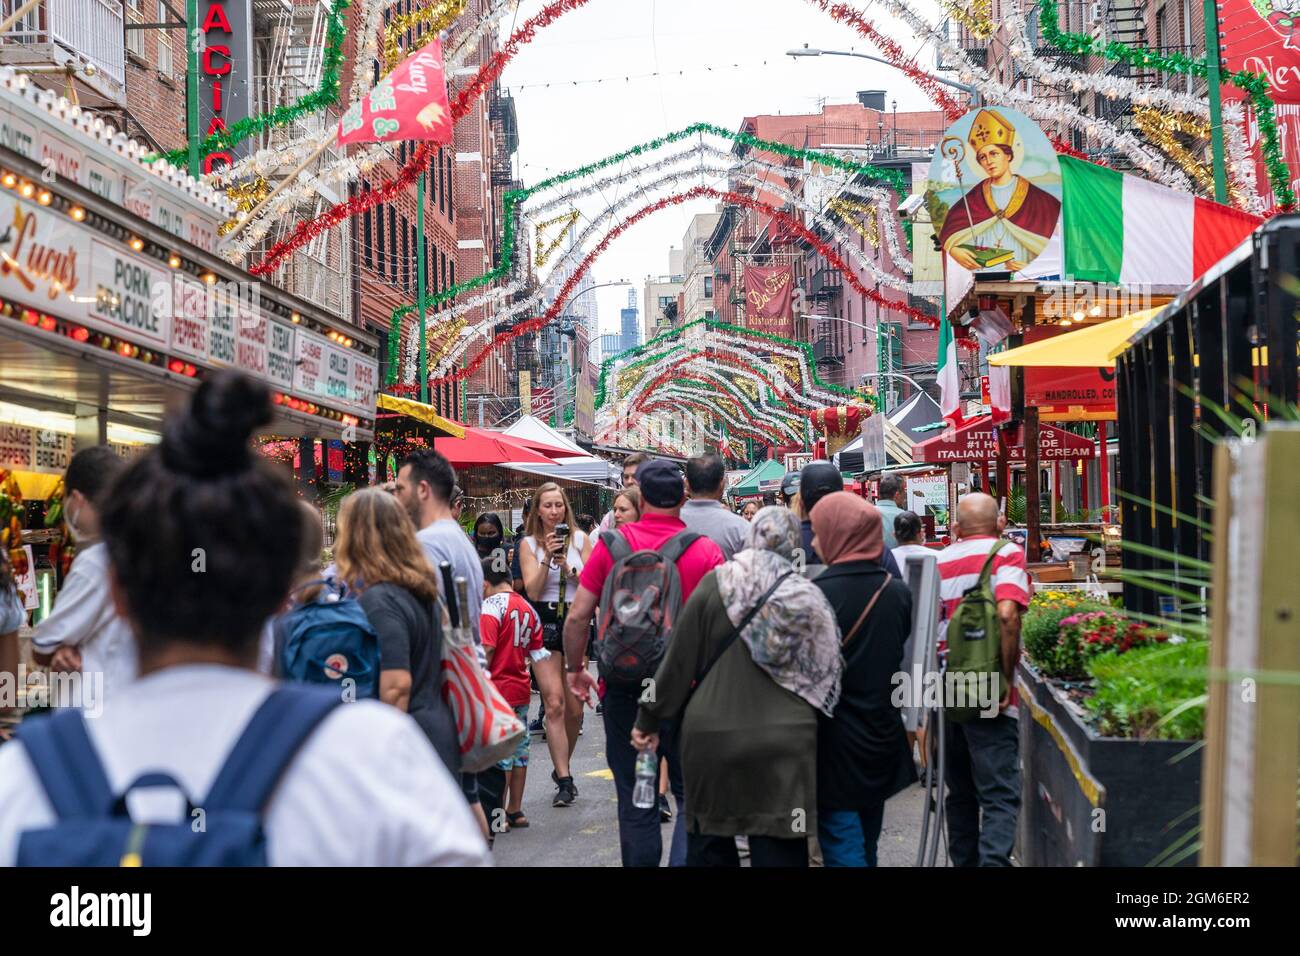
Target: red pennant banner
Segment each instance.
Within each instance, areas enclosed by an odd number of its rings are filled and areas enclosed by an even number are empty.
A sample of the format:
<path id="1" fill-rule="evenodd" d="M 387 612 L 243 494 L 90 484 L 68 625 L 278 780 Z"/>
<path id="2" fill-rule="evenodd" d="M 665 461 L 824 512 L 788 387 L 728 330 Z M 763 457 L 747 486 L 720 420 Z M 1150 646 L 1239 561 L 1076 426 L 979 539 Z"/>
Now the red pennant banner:
<path id="1" fill-rule="evenodd" d="M 377 84 L 367 97 L 353 104 L 340 120 L 338 142 L 343 143 L 367 143 L 414 140 L 429 140 L 439 144 L 451 144 L 453 131 L 441 44 L 436 39 L 408 58 Z"/>
<path id="2" fill-rule="evenodd" d="M 1266 73 L 1271 88 L 1270 94 L 1276 103 L 1294 103 L 1300 100 L 1300 7 L 1289 0 L 1218 0 L 1221 57 L 1228 73 L 1244 70 Z"/>
<path id="3" fill-rule="evenodd" d="M 745 326 L 750 329 L 791 339 L 794 335 L 793 304 L 793 280 L 792 269 L 789 265 L 768 267 L 750 266 L 744 267 L 743 282 L 745 301 Z"/>

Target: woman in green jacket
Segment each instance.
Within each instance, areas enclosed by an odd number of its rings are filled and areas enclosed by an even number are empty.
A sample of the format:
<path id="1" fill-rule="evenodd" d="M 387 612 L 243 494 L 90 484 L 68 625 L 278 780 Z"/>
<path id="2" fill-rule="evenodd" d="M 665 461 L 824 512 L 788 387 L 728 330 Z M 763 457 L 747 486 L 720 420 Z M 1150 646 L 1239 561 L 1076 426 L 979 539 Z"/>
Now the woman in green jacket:
<path id="1" fill-rule="evenodd" d="M 683 608 L 645 704 L 641 705 L 632 740 L 638 750 L 657 746 L 657 729 L 664 720 L 681 719 L 681 751 L 687 802 L 688 866 L 739 866 L 735 836 L 748 836 L 752 866 L 807 866 L 807 835 L 816 832 L 816 756 L 818 712 L 830 715 L 839 694 L 842 665 L 836 621 L 825 596 L 794 567 L 793 560 L 801 542 L 801 524 L 788 508 L 766 507 L 752 521 L 748 547 L 704 578 Z"/>

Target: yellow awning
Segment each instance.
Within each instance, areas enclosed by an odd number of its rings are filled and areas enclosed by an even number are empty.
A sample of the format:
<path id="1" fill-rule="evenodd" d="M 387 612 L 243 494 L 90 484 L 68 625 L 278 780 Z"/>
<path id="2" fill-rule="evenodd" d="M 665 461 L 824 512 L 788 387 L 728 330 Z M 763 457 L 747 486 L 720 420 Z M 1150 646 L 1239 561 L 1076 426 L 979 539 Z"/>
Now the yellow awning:
<path id="1" fill-rule="evenodd" d="M 18 484 L 21 494 L 25 500 L 47 500 L 53 493 L 61 478 L 59 474 L 48 474 L 17 470 L 13 474 Z"/>
<path id="2" fill-rule="evenodd" d="M 1109 321 L 1083 327 L 1077 330 L 988 356 L 989 365 L 997 366 L 1052 367 L 1098 367 L 1113 366 L 1116 357 L 1127 349 L 1129 338 L 1148 323 L 1164 307 L 1158 307 L 1137 312 Z"/>
<path id="3" fill-rule="evenodd" d="M 432 426 L 448 436 L 460 439 L 465 438 L 465 430 L 461 425 L 437 414 L 432 406 L 411 399 L 380 393 L 377 397 L 377 404 L 379 409 L 402 414 Z"/>

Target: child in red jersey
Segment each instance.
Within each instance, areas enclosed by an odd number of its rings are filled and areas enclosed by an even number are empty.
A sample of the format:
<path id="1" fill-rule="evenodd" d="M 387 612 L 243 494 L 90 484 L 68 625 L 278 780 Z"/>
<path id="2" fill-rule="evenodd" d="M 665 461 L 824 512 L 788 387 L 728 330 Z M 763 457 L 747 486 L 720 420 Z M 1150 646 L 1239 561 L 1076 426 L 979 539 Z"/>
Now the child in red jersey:
<path id="1" fill-rule="evenodd" d="M 519 719 L 527 726 L 530 696 L 529 661 L 541 660 L 550 655 L 542 646 L 542 626 L 537 614 L 527 600 L 513 590 L 510 570 L 496 567 L 500 563 L 491 556 L 483 559 L 484 593 L 480 622 L 482 643 L 487 656 L 489 676 L 506 701 L 514 708 Z M 530 825 L 521 809 L 527 771 L 531 735 L 524 734 L 513 755 L 498 763 L 507 778 L 504 801 L 509 828 L 524 828 Z"/>

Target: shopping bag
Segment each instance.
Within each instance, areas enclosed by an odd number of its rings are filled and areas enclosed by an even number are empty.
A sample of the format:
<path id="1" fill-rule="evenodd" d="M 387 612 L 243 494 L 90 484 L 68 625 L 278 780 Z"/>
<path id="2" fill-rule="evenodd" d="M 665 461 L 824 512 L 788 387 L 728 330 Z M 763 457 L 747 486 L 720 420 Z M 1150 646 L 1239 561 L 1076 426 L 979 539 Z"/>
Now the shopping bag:
<path id="1" fill-rule="evenodd" d="M 497 689 L 480 663 L 477 647 L 468 624 L 452 624 L 447 605 L 439 599 L 438 607 L 443 627 L 441 694 L 452 714 L 457 730 L 462 772 L 472 773 L 484 770 L 513 753 L 527 728 Z M 463 595 L 458 607 L 469 607 Z"/>

